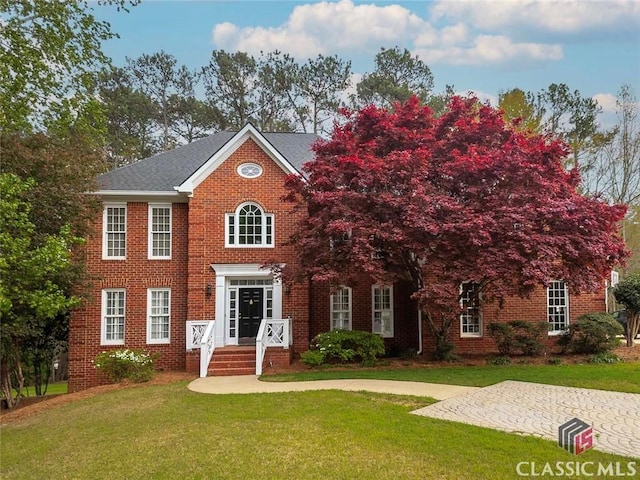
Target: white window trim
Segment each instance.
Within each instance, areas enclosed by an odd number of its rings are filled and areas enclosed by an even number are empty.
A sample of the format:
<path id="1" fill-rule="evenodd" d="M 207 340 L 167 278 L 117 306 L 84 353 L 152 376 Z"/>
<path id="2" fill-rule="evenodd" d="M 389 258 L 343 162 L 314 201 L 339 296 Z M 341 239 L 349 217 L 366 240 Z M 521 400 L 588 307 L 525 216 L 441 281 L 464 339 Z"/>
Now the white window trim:
<path id="1" fill-rule="evenodd" d="M 172 217 L 173 211 L 172 204 L 163 203 L 159 204 L 150 203 L 148 206 L 148 259 L 161 259 L 166 260 L 172 258 L 173 230 L 173 221 Z M 153 224 L 153 208 L 169 208 L 169 256 L 161 255 L 153 255 L 153 234 L 156 233 L 152 231 Z"/>
<path id="2" fill-rule="evenodd" d="M 121 289 L 116 288 L 112 289 L 106 289 L 102 290 L 101 313 L 101 345 L 124 345 L 125 341 L 126 333 L 126 289 Z M 107 326 L 106 318 L 107 314 L 107 293 L 111 292 L 121 292 L 124 296 L 124 329 L 125 331 L 122 339 L 113 340 L 106 338 Z"/>
<path id="3" fill-rule="evenodd" d="M 550 284 L 558 282 L 562 282 L 564 285 L 565 313 L 565 328 L 560 330 L 549 330 L 548 335 L 551 336 L 556 336 L 564 333 L 569 326 L 570 322 L 570 318 L 569 314 L 570 308 L 569 294 L 567 284 L 562 280 L 552 280 Z M 546 289 L 547 302 L 546 303 L 546 312 L 547 324 L 549 327 L 553 324 L 549 320 L 549 308 L 551 307 L 550 303 L 549 286 Z"/>
<path id="4" fill-rule="evenodd" d="M 147 291 L 147 344 L 169 344 L 171 340 L 171 288 L 149 288 Z M 167 292 L 169 297 L 168 312 L 168 338 L 155 339 L 151 338 L 152 328 L 152 292 Z"/>
<path id="5" fill-rule="evenodd" d="M 393 286 L 387 285 L 372 285 L 371 295 L 372 317 L 372 332 L 380 335 L 384 338 L 390 338 L 394 337 L 394 297 Z M 374 330 L 375 320 L 375 314 L 377 311 L 384 312 L 384 310 L 376 310 L 375 299 L 375 290 L 383 290 L 388 288 L 389 292 L 389 296 L 390 306 L 389 312 L 390 318 L 390 331 L 386 332 L 385 331 L 377 332 Z M 380 325 L 383 329 L 384 322 Z"/>
<path id="6" fill-rule="evenodd" d="M 127 245 L 127 229 L 128 211 L 126 203 L 105 203 L 103 210 L 103 219 L 102 242 L 102 260 L 122 260 L 126 259 Z M 107 232 L 107 219 L 108 217 L 107 212 L 109 208 L 125 208 L 125 223 L 124 227 L 125 243 L 125 256 L 108 256 L 108 245 L 107 236 L 109 232 Z"/>
<path id="7" fill-rule="evenodd" d="M 256 202 L 244 202 L 238 206 L 234 213 L 225 213 L 225 248 L 238 248 L 257 249 L 274 248 L 276 243 L 275 236 L 275 222 L 274 215 L 269 213 L 265 213 L 265 209 L 261 205 Z M 258 207 L 262 213 L 261 215 L 263 220 L 262 225 L 262 244 L 239 244 L 239 225 L 237 220 L 240 210 L 248 205 L 252 205 Z M 234 235 L 234 243 L 229 243 L 229 230 L 230 224 L 229 220 L 232 216 L 234 219 L 234 226 L 235 230 Z M 271 218 L 271 243 L 266 243 L 267 235 L 267 218 Z"/>
<path id="8" fill-rule="evenodd" d="M 343 286 L 339 288 L 340 290 L 344 289 L 348 291 L 348 304 L 349 308 L 348 313 L 349 319 L 348 317 L 349 324 L 347 329 L 343 325 L 338 329 L 351 330 L 354 328 L 352 326 L 353 322 L 352 311 L 353 305 L 352 288 Z M 334 311 L 333 307 L 334 305 L 334 298 L 335 294 L 330 294 L 330 328 L 332 331 L 335 330 L 333 321 Z"/>
<path id="9" fill-rule="evenodd" d="M 260 177 L 263 173 L 263 167 L 255 162 L 246 162 L 239 165 L 236 170 L 237 174 L 242 177 L 248 179 L 252 179 Z M 255 169 L 256 173 L 251 175 L 248 175 L 244 172 L 245 168 Z"/>
<path id="10" fill-rule="evenodd" d="M 483 320 L 481 304 L 481 297 L 479 298 L 480 304 L 478 307 L 478 332 L 463 332 L 463 318 L 464 312 L 461 312 L 459 317 L 460 323 L 460 334 L 461 338 L 478 338 L 483 336 Z M 463 285 L 466 283 L 478 283 L 474 282 L 467 281 L 460 285 L 460 293 L 462 296 L 463 290 Z M 461 296 L 460 301 L 460 305 L 461 309 L 465 308 L 463 299 Z"/>

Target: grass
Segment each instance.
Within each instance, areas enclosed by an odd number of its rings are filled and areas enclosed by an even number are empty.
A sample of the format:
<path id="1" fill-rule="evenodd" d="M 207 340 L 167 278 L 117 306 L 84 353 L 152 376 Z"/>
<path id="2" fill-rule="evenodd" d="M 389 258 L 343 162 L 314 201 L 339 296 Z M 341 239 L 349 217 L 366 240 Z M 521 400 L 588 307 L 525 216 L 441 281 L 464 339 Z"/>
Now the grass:
<path id="1" fill-rule="evenodd" d="M 24 479 L 42 478 L 53 479 L 174 479 L 204 478 L 227 479 L 253 478 L 270 479 L 426 479 L 516 479 L 517 462 L 575 462 L 575 457 L 561 449 L 553 442 L 533 437 L 509 434 L 483 428 L 407 414 L 412 410 L 433 403 L 433 399 L 356 392 L 326 391 L 240 395 L 206 395 L 187 391 L 185 381 L 167 385 L 140 386 L 112 391 L 66 404 L 2 427 L 1 457 L 3 478 Z M 581 462 L 625 463 L 631 459 L 590 450 L 579 457 Z"/>
<path id="2" fill-rule="evenodd" d="M 305 372 L 262 376 L 263 381 L 300 381 L 354 378 L 412 381 L 482 387 L 498 383 L 505 380 L 514 380 L 556 385 L 634 393 L 640 393 L 640 363 L 622 363 L 620 364 L 576 364 L 544 365 L 517 365 L 503 366 L 499 365 L 426 367 L 390 370 L 354 368 L 342 369 L 318 369 Z"/>

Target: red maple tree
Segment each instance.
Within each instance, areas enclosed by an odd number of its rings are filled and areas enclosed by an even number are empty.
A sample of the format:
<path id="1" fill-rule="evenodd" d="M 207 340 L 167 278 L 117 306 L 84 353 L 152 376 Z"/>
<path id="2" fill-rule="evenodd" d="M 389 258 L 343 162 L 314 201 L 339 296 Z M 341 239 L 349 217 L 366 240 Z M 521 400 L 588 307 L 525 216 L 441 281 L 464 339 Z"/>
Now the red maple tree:
<path id="1" fill-rule="evenodd" d="M 365 274 L 374 282 L 387 285 L 399 280 L 410 280 L 414 289 L 413 296 L 440 346 L 448 341 L 449 328 L 460 312 L 460 284 L 470 281 L 477 282 L 485 300 L 500 299 L 508 295 L 526 296 L 555 279 L 563 279 L 574 293 L 603 288 L 603 279 L 627 254 L 617 227 L 626 209 L 579 193 L 579 172 L 564 170 L 563 160 L 569 152 L 568 146 L 553 138 L 519 132 L 504 122 L 501 112 L 472 98 L 454 97 L 445 114 L 437 118 L 414 97 L 391 111 L 370 106 L 355 112 L 345 112 L 346 122 L 335 126 L 330 138 L 314 145 L 316 160 L 304 165 L 304 176 L 290 176 L 285 184 L 289 192 L 286 198 L 305 212 L 289 243 L 294 245 L 298 263 L 283 274 L 290 278 L 305 277 L 335 285 L 351 285 Z"/>

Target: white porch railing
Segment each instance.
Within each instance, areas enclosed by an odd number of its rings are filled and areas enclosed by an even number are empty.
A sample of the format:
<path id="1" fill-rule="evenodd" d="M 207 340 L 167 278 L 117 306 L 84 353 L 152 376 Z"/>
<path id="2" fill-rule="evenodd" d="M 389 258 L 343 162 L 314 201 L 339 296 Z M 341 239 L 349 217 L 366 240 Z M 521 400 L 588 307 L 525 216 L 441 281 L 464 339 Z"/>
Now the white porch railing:
<path id="1" fill-rule="evenodd" d="M 214 331 L 215 321 L 209 321 L 207 326 L 200 340 L 200 377 L 203 378 L 207 376 L 208 366 L 214 352 L 215 347 L 214 340 Z"/>
<path id="2" fill-rule="evenodd" d="M 207 327 L 210 321 L 187 321 L 186 336 L 186 350 L 200 349 L 200 343 Z"/>
<path id="3" fill-rule="evenodd" d="M 276 346 L 288 349 L 292 342 L 291 329 L 291 317 L 284 319 L 262 319 L 256 338 L 256 374 L 261 376 L 264 358 L 267 347 Z"/>

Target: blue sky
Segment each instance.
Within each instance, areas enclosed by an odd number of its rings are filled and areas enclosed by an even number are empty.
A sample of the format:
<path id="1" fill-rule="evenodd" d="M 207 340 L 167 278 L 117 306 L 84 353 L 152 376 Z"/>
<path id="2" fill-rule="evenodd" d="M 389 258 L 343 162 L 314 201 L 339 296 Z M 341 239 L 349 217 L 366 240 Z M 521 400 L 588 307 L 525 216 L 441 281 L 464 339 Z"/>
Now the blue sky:
<path id="1" fill-rule="evenodd" d="M 348 0 L 326 1 L 249 1 L 245 0 L 227 1 L 202 0 L 198 1 L 144 0 L 128 13 L 91 3 L 97 17 L 108 21 L 121 38 L 107 42 L 103 48 L 116 65 L 123 65 L 126 57 L 134 58 L 163 50 L 175 56 L 179 63 L 195 69 L 208 64 L 212 50 L 243 51 L 259 56 L 260 51 L 280 50 L 289 53 L 302 62 L 319 54 L 336 55 L 351 62 L 357 80 L 361 74 L 373 70 L 375 54 L 382 48 L 406 48 L 428 64 L 434 76 L 436 93 L 442 91 L 448 83 L 459 92 L 473 91 L 482 98 L 495 101 L 499 92 L 517 87 L 527 91 L 538 92 L 553 83 L 565 83 L 571 89 L 598 100 L 607 115 L 615 111 L 615 95 L 622 84 L 630 84 L 640 98 L 640 2 L 628 0 L 586 1 L 541 0 L 415 1 L 366 1 Z"/>

